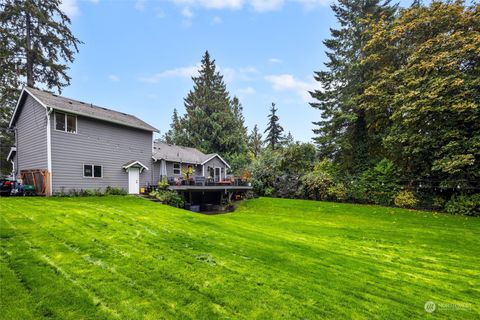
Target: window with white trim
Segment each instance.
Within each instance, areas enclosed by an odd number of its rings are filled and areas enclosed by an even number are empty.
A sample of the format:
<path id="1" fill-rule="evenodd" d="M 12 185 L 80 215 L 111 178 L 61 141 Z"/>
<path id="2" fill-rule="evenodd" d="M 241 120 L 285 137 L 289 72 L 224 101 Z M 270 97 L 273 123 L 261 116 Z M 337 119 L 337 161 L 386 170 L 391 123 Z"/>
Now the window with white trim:
<path id="1" fill-rule="evenodd" d="M 173 174 L 181 174 L 181 167 L 180 163 L 174 163 L 173 166 Z"/>
<path id="2" fill-rule="evenodd" d="M 60 112 L 55 112 L 55 130 L 60 131 L 71 133 L 76 133 L 77 122 L 77 118 L 76 116 Z"/>
<path id="3" fill-rule="evenodd" d="M 103 174 L 103 167 L 99 165 L 84 165 L 83 167 L 84 177 L 93 178 L 102 178 Z"/>

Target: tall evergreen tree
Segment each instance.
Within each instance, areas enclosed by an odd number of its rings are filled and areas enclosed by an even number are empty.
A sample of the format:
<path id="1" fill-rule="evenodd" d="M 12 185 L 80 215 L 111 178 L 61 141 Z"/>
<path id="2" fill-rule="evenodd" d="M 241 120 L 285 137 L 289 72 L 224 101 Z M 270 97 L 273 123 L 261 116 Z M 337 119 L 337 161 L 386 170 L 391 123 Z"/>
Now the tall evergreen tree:
<path id="1" fill-rule="evenodd" d="M 283 140 L 283 127 L 279 123 L 279 119 L 275 112 L 279 109 L 275 108 L 275 103 L 273 103 L 270 109 L 270 113 L 268 117 L 269 121 L 268 125 L 264 133 L 268 133 L 267 134 L 265 141 L 270 149 L 274 150 L 280 146 Z"/>
<path id="2" fill-rule="evenodd" d="M 245 125 L 245 119 L 243 115 L 243 107 L 239 100 L 235 95 L 231 102 L 232 110 L 233 113 L 237 124 L 237 129 L 240 133 L 242 136 L 242 140 L 247 141 L 248 139 L 248 129 Z"/>
<path id="3" fill-rule="evenodd" d="M 311 106 L 320 110 L 322 120 L 313 123 L 318 127 L 313 130 L 316 135 L 313 139 L 318 145 L 321 156 L 336 160 L 345 169 L 355 172 L 362 171 L 372 161 L 376 161 L 375 156 L 379 152 L 372 152 L 381 145 L 380 141 L 373 136 L 369 136 L 367 124 L 369 115 L 358 104 L 357 98 L 364 90 L 364 82 L 368 69 L 358 63 L 358 59 L 363 55 L 362 49 L 366 42 L 364 32 L 372 22 L 382 17 L 388 19 L 393 16 L 396 10 L 396 6 L 391 6 L 388 0 L 384 1 L 378 0 L 340 0 L 331 6 L 340 25 L 340 29 L 331 29 L 332 38 L 323 42 L 328 49 L 327 56 L 329 60 L 326 64 L 327 70 L 315 73 L 315 78 L 321 85 L 322 89 L 314 91 L 311 96 L 317 100 Z"/>
<path id="4" fill-rule="evenodd" d="M 0 159 L 1 163 L 0 173 L 6 173 L 10 166 L 5 164 L 5 159 L 13 139 L 11 133 L 7 131 L 8 123 L 21 87 L 25 85 L 32 87 L 42 85 L 50 89 L 55 89 L 60 93 L 62 88 L 70 84 L 71 79 L 67 73 L 68 69 L 67 64 L 74 61 L 74 55 L 78 50 L 78 46 L 81 42 L 71 33 L 69 26 L 71 21 L 67 15 L 60 10 L 61 0 L 2 0 L 0 4 L 0 98 L 0 138 L 1 142 Z"/>
<path id="5" fill-rule="evenodd" d="M 177 109 L 175 107 L 173 112 L 172 119 L 172 123 L 171 123 L 169 131 L 165 133 L 163 139 L 166 143 L 173 144 L 177 144 L 182 145 L 182 138 L 183 140 L 182 133 L 181 120 L 178 115 Z"/>
<path id="6" fill-rule="evenodd" d="M 258 129 L 258 125 L 255 125 L 249 137 L 249 149 L 254 158 L 255 158 L 261 153 L 263 141 L 262 140 L 262 136 Z"/>
<path id="7" fill-rule="evenodd" d="M 295 143 L 294 138 L 291 132 L 289 131 L 283 142 L 285 145 L 289 145 Z"/>
<path id="8" fill-rule="evenodd" d="M 230 162 L 233 170 L 238 169 L 246 164 L 247 154 L 247 136 L 240 101 L 236 98 L 230 99 L 223 77 L 216 69 L 215 60 L 211 59 L 210 55 L 207 50 L 202 59 L 198 77 L 191 78 L 195 85 L 184 100 L 186 114 L 178 120 L 177 124 L 173 126 L 169 135 L 173 143 L 197 148 L 206 153 L 220 153 Z"/>

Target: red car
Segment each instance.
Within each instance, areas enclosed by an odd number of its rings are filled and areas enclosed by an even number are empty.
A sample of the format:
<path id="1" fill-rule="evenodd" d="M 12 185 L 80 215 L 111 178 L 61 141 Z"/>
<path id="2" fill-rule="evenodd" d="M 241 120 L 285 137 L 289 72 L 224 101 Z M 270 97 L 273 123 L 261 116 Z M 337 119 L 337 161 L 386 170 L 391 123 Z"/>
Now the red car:
<path id="1" fill-rule="evenodd" d="M 12 193 L 11 192 L 13 186 L 13 182 L 11 180 L 3 178 L 1 178 L 0 181 L 0 196 L 8 196 Z"/>

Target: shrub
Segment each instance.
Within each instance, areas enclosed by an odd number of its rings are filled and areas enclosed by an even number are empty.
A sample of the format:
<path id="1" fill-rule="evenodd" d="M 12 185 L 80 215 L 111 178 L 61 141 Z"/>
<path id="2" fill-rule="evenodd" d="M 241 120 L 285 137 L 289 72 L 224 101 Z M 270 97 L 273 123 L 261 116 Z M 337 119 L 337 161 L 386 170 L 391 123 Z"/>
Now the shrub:
<path id="1" fill-rule="evenodd" d="M 159 191 L 154 193 L 156 198 L 162 202 L 164 204 L 166 204 L 174 207 L 183 208 L 184 206 L 184 201 L 183 197 L 178 194 L 177 192 L 170 190 L 161 190 Z"/>
<path id="2" fill-rule="evenodd" d="M 398 193 L 394 199 L 394 202 L 396 206 L 403 208 L 413 208 L 417 205 L 418 201 L 418 200 L 412 192 L 405 190 L 403 190 Z"/>
<path id="3" fill-rule="evenodd" d="M 169 184 L 166 178 L 163 179 L 158 181 L 157 185 L 159 190 L 166 190 L 169 186 Z"/>
<path id="4" fill-rule="evenodd" d="M 268 197 L 269 197 L 273 196 L 274 192 L 275 191 L 273 187 L 268 187 L 264 189 L 264 195 Z"/>
<path id="5" fill-rule="evenodd" d="M 83 189 L 83 194 L 81 195 L 86 196 L 93 196 L 95 195 L 95 191 L 90 189 L 85 189 L 84 191 Z"/>
<path id="6" fill-rule="evenodd" d="M 333 182 L 332 177 L 328 174 L 321 172 L 312 172 L 303 176 L 301 180 L 302 184 L 303 192 L 306 198 L 310 199 L 319 200 L 324 200 L 328 198 L 328 189 L 332 186 Z"/>
<path id="7" fill-rule="evenodd" d="M 480 193 L 472 195 L 463 195 L 453 196 L 447 203 L 445 208 L 447 212 L 451 214 L 471 216 L 480 216 Z"/>
<path id="8" fill-rule="evenodd" d="M 127 191 L 124 189 L 117 187 L 115 187 L 107 186 L 105 190 L 105 195 L 127 195 Z"/>
<path id="9" fill-rule="evenodd" d="M 347 196 L 347 189 L 343 183 L 339 182 L 338 182 L 328 188 L 327 190 L 327 194 L 330 199 L 338 201 L 342 201 L 346 200 Z"/>
<path id="10" fill-rule="evenodd" d="M 265 149 L 258 157 L 254 159 L 248 169 L 251 175 L 252 181 L 252 185 L 254 190 L 257 194 L 262 195 L 271 196 L 274 192 L 269 190 L 272 189 L 277 178 L 281 173 L 280 167 L 281 163 L 281 156 L 278 151 L 273 151 L 269 149 Z M 271 188 L 269 189 L 267 195 L 267 188 Z"/>
<path id="11" fill-rule="evenodd" d="M 352 195 L 355 201 L 385 205 L 391 205 L 400 188 L 398 180 L 398 171 L 393 162 L 383 158 L 375 167 L 366 170 L 361 174 L 359 178 L 353 185 Z"/>
<path id="12" fill-rule="evenodd" d="M 446 201 L 445 199 L 439 196 L 434 196 L 431 201 L 431 205 L 434 209 L 442 211 L 445 209 Z"/>
<path id="13" fill-rule="evenodd" d="M 298 197 L 298 191 L 300 183 L 300 178 L 298 175 L 290 174 L 285 174 L 278 177 L 275 182 L 273 188 L 277 197 L 286 198 L 294 198 Z"/>

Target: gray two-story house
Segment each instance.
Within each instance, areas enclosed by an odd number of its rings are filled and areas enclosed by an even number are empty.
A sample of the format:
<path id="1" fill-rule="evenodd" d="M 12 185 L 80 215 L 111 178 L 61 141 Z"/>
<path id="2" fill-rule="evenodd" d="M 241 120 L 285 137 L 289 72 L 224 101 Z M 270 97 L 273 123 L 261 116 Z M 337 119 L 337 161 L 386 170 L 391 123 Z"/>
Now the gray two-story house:
<path id="1" fill-rule="evenodd" d="M 132 194 L 138 194 L 141 186 L 156 184 L 163 178 L 182 179 L 188 171 L 191 177 L 200 176 L 219 182 L 225 179 L 229 168 L 229 164 L 217 154 L 205 154 L 196 149 L 170 145 L 153 140 L 153 134 L 159 130 L 134 116 L 56 95 L 52 93 L 31 88 L 23 88 L 10 122 L 10 128 L 15 134 L 15 144 L 7 157 L 12 163 L 14 177 L 26 184 L 35 184 L 37 193 L 48 195 L 82 189 L 103 189 L 109 186 L 125 189 Z"/>
<path id="2" fill-rule="evenodd" d="M 13 162 L 13 173 L 16 178 L 33 182 L 37 185 L 37 192 L 48 195 L 74 189 L 95 189 L 109 186 L 122 188 L 132 193 L 138 193 L 139 186 L 151 182 L 150 166 L 152 162 L 152 150 L 153 134 L 157 129 L 134 116 L 59 96 L 52 93 L 31 88 L 23 88 L 10 123 L 10 128 L 15 132 L 15 146 L 8 155 Z"/>

